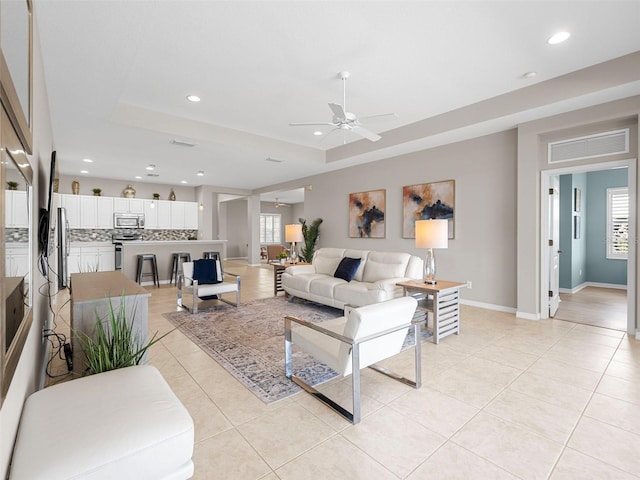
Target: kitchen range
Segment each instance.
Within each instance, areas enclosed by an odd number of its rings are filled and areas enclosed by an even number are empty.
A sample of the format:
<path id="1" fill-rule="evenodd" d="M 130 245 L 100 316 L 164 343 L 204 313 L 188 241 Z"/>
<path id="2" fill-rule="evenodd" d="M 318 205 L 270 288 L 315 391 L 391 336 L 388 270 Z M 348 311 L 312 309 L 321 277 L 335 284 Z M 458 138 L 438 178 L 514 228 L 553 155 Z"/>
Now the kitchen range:
<path id="1" fill-rule="evenodd" d="M 138 232 L 120 232 L 112 235 L 112 242 L 115 247 L 115 270 L 123 270 L 123 243 L 142 240 L 142 234 Z"/>

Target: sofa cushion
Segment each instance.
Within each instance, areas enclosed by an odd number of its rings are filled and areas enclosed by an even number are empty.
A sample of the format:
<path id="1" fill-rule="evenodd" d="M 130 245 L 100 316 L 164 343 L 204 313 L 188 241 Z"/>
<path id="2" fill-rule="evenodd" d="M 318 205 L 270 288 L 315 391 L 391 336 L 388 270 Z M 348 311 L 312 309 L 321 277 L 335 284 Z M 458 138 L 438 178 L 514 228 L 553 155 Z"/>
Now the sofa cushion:
<path id="1" fill-rule="evenodd" d="M 286 282 L 286 286 L 298 291 L 303 292 L 309 292 L 311 282 L 316 279 L 326 278 L 326 276 L 321 274 L 307 274 L 293 275 L 283 274 L 282 278 L 284 285 Z"/>
<path id="2" fill-rule="evenodd" d="M 334 277 L 342 279 L 349 282 L 353 279 L 361 263 L 361 258 L 356 258 L 344 257 L 340 262 L 334 274 Z"/>
<path id="3" fill-rule="evenodd" d="M 346 283 L 345 280 L 340 279 L 332 276 L 321 276 L 320 278 L 316 278 L 311 281 L 309 285 L 309 291 L 310 293 L 324 297 L 333 298 L 334 294 L 334 288 L 338 285 Z"/>
<path id="4" fill-rule="evenodd" d="M 338 302 L 342 304 L 352 305 L 357 307 L 374 303 L 378 303 L 393 298 L 393 294 L 380 288 L 375 284 L 354 281 L 354 282 L 340 284 L 335 286 L 333 298 Z"/>
<path id="5" fill-rule="evenodd" d="M 323 249 L 316 251 L 312 262 L 316 273 L 333 276 L 334 273 L 339 263 L 343 256 L 344 250 L 340 249 Z"/>
<path id="6" fill-rule="evenodd" d="M 365 266 L 363 276 L 363 281 L 368 282 L 373 282 L 384 279 L 393 278 L 400 278 L 405 277 L 405 274 L 409 260 L 411 256 L 407 253 L 395 252 L 372 252 L 369 253 Z"/>

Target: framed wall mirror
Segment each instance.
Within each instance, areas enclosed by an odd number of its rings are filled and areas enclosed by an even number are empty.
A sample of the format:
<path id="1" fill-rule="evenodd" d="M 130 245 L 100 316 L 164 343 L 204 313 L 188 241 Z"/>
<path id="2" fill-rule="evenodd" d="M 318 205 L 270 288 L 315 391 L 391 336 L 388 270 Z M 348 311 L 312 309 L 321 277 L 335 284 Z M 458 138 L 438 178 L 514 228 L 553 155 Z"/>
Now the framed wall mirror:
<path id="1" fill-rule="evenodd" d="M 2 87 L 0 91 L 0 98 L 25 150 L 30 154 L 32 150 L 32 132 L 31 128 L 32 116 L 32 5 L 31 0 L 0 1 L 0 80 Z"/>
<path id="2" fill-rule="evenodd" d="M 2 265 L 4 272 L 1 289 L 3 301 L 0 319 L 0 339 L 1 395 L 0 400 L 4 400 L 26 340 L 33 318 L 32 308 L 33 276 L 32 266 L 34 235 L 32 231 L 33 205 L 33 195 L 32 188 L 33 172 L 19 139 L 4 111 L 2 111 L 0 121 L 0 156 L 3 193 L 3 222 Z"/>

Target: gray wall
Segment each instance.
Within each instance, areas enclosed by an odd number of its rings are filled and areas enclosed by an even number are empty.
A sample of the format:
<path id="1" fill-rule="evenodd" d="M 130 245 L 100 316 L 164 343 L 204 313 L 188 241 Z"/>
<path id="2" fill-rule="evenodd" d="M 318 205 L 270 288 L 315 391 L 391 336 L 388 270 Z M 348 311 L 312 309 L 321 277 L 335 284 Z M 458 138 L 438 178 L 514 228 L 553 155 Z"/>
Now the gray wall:
<path id="1" fill-rule="evenodd" d="M 606 259 L 606 211 L 607 203 L 606 192 L 607 188 L 628 186 L 627 177 L 628 173 L 626 168 L 586 173 L 588 194 L 586 198 L 586 223 L 587 243 L 586 247 L 587 267 L 587 280 L 591 282 L 623 285 L 627 285 L 627 259 Z"/>
<path id="2" fill-rule="evenodd" d="M 37 247 L 32 250 L 33 306 L 33 321 L 25 344 L 19 359 L 10 388 L 0 410 L 0 475 L 4 479 L 7 472 L 23 405 L 27 396 L 43 386 L 44 382 L 44 369 L 47 344 L 43 343 L 42 334 L 43 328 L 49 328 L 51 316 L 45 289 L 46 281 L 39 272 L 37 267 L 38 256 Z M 53 136 L 42 64 L 40 40 L 37 29 L 34 29 L 33 54 L 33 154 L 28 157 L 34 173 L 33 189 L 34 195 L 33 204 L 37 213 L 37 207 L 43 207 L 46 201 L 49 175 L 50 155 L 53 148 Z M 32 230 L 37 232 L 38 216 L 33 214 L 32 223 Z M 34 25 L 38 22 L 34 17 Z"/>
<path id="3" fill-rule="evenodd" d="M 560 175 L 560 248 L 562 252 L 560 256 L 560 263 L 559 284 L 560 288 L 570 290 L 584 283 L 587 279 L 587 243 L 588 235 L 586 227 L 588 221 L 586 200 L 588 193 L 586 173 Z M 580 212 L 574 212 L 574 188 L 580 189 L 582 197 Z M 574 238 L 574 219 L 577 215 L 581 218 L 581 234 L 579 239 Z"/>
<path id="4" fill-rule="evenodd" d="M 516 305 L 516 130 L 510 130 L 500 133 L 375 162 L 305 179 L 314 189 L 305 193 L 305 215 L 308 221 L 319 217 L 325 220 L 320 228 L 319 246 L 407 252 L 424 257 L 426 252 L 415 247 L 414 240 L 402 238 L 402 186 L 455 179 L 455 239 L 449 241 L 449 248 L 435 251 L 439 278 L 464 282 L 473 281 L 473 289 L 463 289 L 462 295 L 467 300 L 513 309 Z M 385 239 L 348 238 L 348 194 L 377 189 L 386 189 L 386 235 Z"/>
<path id="5" fill-rule="evenodd" d="M 227 244 L 227 258 L 242 258 L 247 257 L 248 251 L 247 245 L 249 236 L 248 219 L 248 207 L 246 198 L 223 202 L 226 208 L 227 222 L 226 234 Z"/>
<path id="6" fill-rule="evenodd" d="M 534 318 L 546 317 L 547 312 L 542 312 L 542 296 L 546 291 L 546 286 L 542 292 L 541 271 L 541 238 L 542 228 L 540 208 L 541 202 L 540 180 L 542 171 L 552 172 L 570 167 L 579 167 L 615 161 L 627 161 L 638 157 L 638 117 L 640 113 L 640 96 L 634 96 L 518 125 L 517 158 L 517 272 L 517 303 L 518 315 L 524 318 Z M 552 141 L 577 137 L 626 127 L 630 128 L 630 149 L 628 153 L 553 164 L 547 163 L 548 143 Z M 629 287 L 634 289 L 635 297 L 638 297 L 638 281 Z M 631 299 L 631 309 L 636 312 L 634 323 L 638 325 L 637 311 Z M 640 263 L 635 262 L 635 279 L 640 271 Z"/>

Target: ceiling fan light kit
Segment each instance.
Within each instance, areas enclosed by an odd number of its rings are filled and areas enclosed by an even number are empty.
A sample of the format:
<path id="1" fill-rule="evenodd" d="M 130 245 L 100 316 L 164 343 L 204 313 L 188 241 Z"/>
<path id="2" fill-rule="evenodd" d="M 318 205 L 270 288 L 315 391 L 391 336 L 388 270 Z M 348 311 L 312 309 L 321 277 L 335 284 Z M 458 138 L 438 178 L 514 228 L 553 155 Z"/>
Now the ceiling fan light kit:
<path id="1" fill-rule="evenodd" d="M 346 71 L 337 73 L 337 77 L 343 81 L 343 104 L 341 105 L 334 103 L 327 103 L 333 114 L 331 122 L 290 123 L 289 126 L 330 126 L 334 127 L 325 137 L 334 131 L 341 130 L 344 132 L 349 131 L 369 140 L 374 142 L 380 140 L 381 136 L 366 128 L 363 125 L 356 115 L 346 110 L 346 81 L 349 77 L 350 73 Z M 388 113 L 384 114 L 380 114 L 363 117 L 363 120 L 376 118 L 391 117 L 397 118 L 396 113 Z M 346 143 L 346 137 L 343 142 Z"/>

